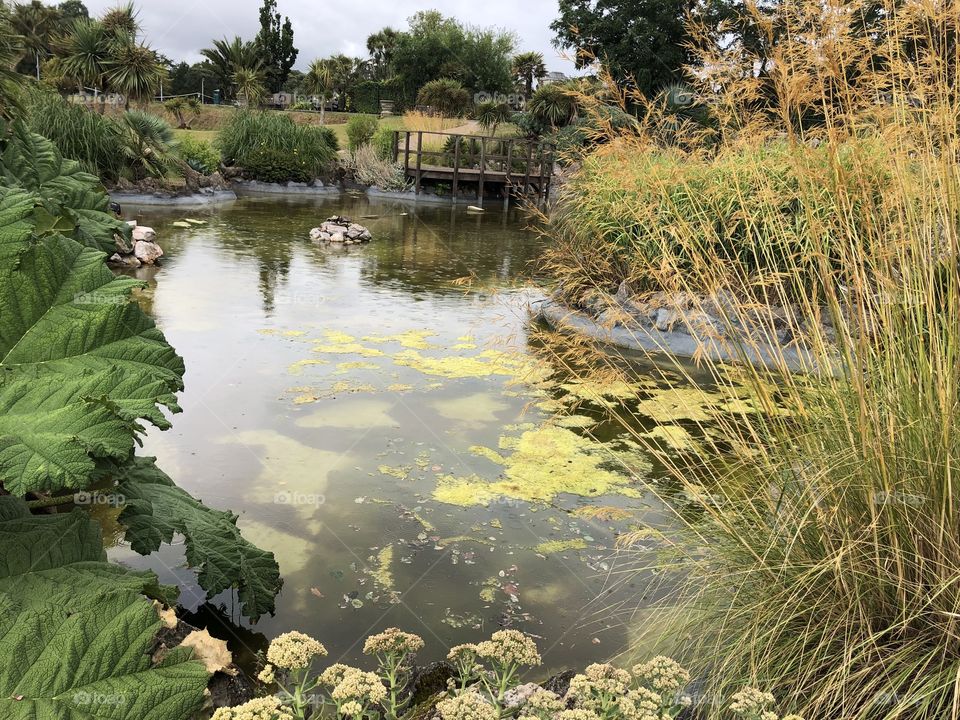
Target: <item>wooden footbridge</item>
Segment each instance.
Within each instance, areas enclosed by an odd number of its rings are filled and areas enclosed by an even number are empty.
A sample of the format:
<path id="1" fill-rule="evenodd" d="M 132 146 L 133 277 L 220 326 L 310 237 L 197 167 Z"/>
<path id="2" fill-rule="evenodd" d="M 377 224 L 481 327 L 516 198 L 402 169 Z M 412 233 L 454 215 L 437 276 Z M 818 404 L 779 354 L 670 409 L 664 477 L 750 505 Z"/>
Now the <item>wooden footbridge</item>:
<path id="1" fill-rule="evenodd" d="M 555 145 L 536 140 L 507 138 L 426 131 L 394 130 L 393 147 L 394 162 L 402 165 L 407 178 L 413 181 L 416 193 L 420 195 L 427 184 L 435 191 L 449 192 L 452 201 L 472 196 L 464 194 L 474 192 L 477 204 L 482 206 L 484 198 L 492 195 L 508 204 L 511 197 L 536 198 L 538 205 L 549 199 L 556 153 Z"/>

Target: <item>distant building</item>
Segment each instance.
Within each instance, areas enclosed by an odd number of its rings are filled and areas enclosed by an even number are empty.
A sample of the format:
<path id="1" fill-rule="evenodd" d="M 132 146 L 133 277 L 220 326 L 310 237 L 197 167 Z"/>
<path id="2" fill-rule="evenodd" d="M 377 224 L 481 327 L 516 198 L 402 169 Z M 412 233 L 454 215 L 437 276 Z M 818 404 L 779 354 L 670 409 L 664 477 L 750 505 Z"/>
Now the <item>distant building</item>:
<path id="1" fill-rule="evenodd" d="M 555 83 L 560 83 L 569 80 L 569 78 L 564 72 L 554 71 L 549 73 L 541 80 L 540 84 L 543 85 Z"/>

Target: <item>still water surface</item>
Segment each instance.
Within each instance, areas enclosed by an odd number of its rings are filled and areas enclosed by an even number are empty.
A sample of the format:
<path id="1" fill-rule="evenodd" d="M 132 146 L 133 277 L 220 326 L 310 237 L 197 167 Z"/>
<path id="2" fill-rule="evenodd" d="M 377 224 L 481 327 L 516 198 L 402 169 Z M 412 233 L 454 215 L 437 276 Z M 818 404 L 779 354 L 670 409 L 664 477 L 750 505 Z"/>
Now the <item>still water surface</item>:
<path id="1" fill-rule="evenodd" d="M 603 611 L 627 593 L 640 597 L 642 587 L 617 585 L 611 555 L 617 533 L 656 520 L 659 512 L 624 469 L 605 467 L 591 448 L 568 447 L 570 438 L 585 436 L 576 419 L 561 427 L 548 422 L 565 408 L 540 382 L 555 369 L 536 355 L 527 308 L 532 267 L 543 246 L 519 214 L 468 215 L 462 208 L 417 208 L 348 197 L 302 202 L 246 199 L 216 210 L 124 209 L 156 229 L 166 254 L 161 268 L 139 271 L 150 283 L 141 300 L 187 363 L 186 387 L 172 431 L 149 433 L 144 448 L 177 483 L 213 507 L 233 509 L 247 538 L 276 553 L 285 583 L 274 615 L 251 626 L 237 616 L 231 597 L 222 595 L 206 608 L 176 545 L 144 560 L 118 542 L 110 551 L 116 559 L 153 570 L 183 588 L 181 603 L 229 641 L 241 660 L 280 632 L 298 628 L 325 642 L 332 660 L 359 661 L 364 636 L 395 624 L 426 639 L 425 659 L 439 659 L 452 644 L 480 640 L 501 627 L 517 627 L 537 636 L 548 672 L 611 657 L 625 647 L 630 631 L 626 619 Z M 307 240 L 308 230 L 334 213 L 349 215 L 371 228 L 376 241 L 353 248 L 318 247 Z M 191 230 L 171 225 L 186 216 L 207 222 Z M 575 416 L 601 418 L 588 403 Z M 523 461 L 511 468 L 499 460 L 514 453 Z M 560 492 L 565 484 L 595 497 Z M 607 508 L 599 520 L 582 508 Z M 538 467 L 550 474 L 537 480 Z"/>

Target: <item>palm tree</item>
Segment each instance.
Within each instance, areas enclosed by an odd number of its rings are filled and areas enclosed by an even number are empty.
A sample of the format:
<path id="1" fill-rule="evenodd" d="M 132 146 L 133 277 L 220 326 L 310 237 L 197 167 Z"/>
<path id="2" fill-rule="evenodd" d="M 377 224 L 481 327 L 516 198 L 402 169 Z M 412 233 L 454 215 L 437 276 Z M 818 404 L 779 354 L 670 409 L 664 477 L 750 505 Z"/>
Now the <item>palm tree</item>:
<path id="1" fill-rule="evenodd" d="M 164 69 L 155 51 L 145 45 L 139 44 L 131 37 L 118 34 L 110 45 L 109 57 L 105 63 L 104 78 L 111 89 L 125 96 L 125 108 L 129 108 L 130 98 L 140 100 L 153 97 L 164 77 Z"/>
<path id="2" fill-rule="evenodd" d="M 118 6 L 109 10 L 102 16 L 101 21 L 106 31 L 111 34 L 119 34 L 131 38 L 135 38 L 140 29 L 137 19 L 137 12 L 133 3 L 129 1 L 127 4 Z"/>
<path id="3" fill-rule="evenodd" d="M 320 125 L 325 124 L 325 110 L 328 99 L 334 91 L 335 85 L 335 69 L 331 59 L 315 59 L 310 65 L 303 82 L 306 91 L 320 98 Z"/>
<path id="4" fill-rule="evenodd" d="M 260 70 L 262 66 L 262 61 L 257 45 L 253 42 L 245 41 L 238 36 L 230 40 L 225 39 L 213 41 L 213 47 L 201 50 L 201 54 L 213 65 L 214 71 L 221 83 L 223 90 L 229 89 L 233 83 L 234 74 L 239 70 L 244 69 L 254 71 Z"/>
<path id="5" fill-rule="evenodd" d="M 201 102 L 195 97 L 178 97 L 170 100 L 165 103 L 165 108 L 175 116 L 179 129 L 189 129 L 191 120 L 187 120 L 187 115 L 198 116 L 200 113 Z"/>
<path id="6" fill-rule="evenodd" d="M 241 104 L 246 106 L 257 105 L 266 93 L 266 88 L 264 82 L 264 74 L 259 70 L 255 70 L 241 67 L 236 70 L 232 78 L 232 83 L 236 90 L 236 95 Z"/>
<path id="7" fill-rule="evenodd" d="M 515 56 L 512 61 L 512 72 L 516 81 L 523 84 L 526 100 L 530 99 L 533 91 L 534 81 L 538 82 L 547 76 L 547 71 L 542 53 L 536 52 L 524 52 Z"/>
<path id="8" fill-rule="evenodd" d="M 43 5 L 39 0 L 33 0 L 29 4 L 15 4 L 10 19 L 15 34 L 21 35 L 22 52 L 29 60 L 27 67 L 20 66 L 21 71 L 35 73 L 36 79 L 40 79 L 41 59 L 51 53 L 51 41 L 55 32 L 59 18 L 59 14 L 56 8 Z"/>
<path id="9" fill-rule="evenodd" d="M 122 130 L 122 151 L 127 158 L 136 180 L 146 177 L 164 177 L 175 162 L 170 152 L 177 146 L 173 134 L 169 125 L 160 117 L 141 111 L 128 111 L 124 113 L 121 126 Z"/>
<path id="10" fill-rule="evenodd" d="M 381 79 L 385 79 L 388 74 L 394 50 L 400 37 L 401 33 L 389 27 L 385 27 L 380 31 L 369 36 L 366 43 L 367 49 L 373 60 L 376 74 Z"/>
<path id="11" fill-rule="evenodd" d="M 56 48 L 62 74 L 77 83 L 82 94 L 84 86 L 92 87 L 98 90 L 102 89 L 104 78 L 110 58 L 110 38 L 99 21 L 81 18 L 73 23 L 68 33 L 59 39 Z"/>
<path id="12" fill-rule="evenodd" d="M 508 122 L 513 115 L 513 111 L 507 103 L 499 103 L 492 101 L 477 104 L 474 111 L 474 117 L 478 122 L 491 136 L 495 136 L 498 127 L 501 123 Z"/>

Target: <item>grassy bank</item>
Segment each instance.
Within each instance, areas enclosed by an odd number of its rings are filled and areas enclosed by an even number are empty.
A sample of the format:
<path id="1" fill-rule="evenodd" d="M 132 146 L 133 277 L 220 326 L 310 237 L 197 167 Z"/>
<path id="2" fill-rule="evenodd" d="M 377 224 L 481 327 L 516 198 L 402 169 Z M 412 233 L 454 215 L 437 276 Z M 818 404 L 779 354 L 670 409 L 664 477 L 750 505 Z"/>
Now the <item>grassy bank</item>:
<path id="1" fill-rule="evenodd" d="M 841 14 L 817 3 L 783 7 L 774 19 L 752 18 L 760 28 L 787 28 L 774 48 L 771 74 L 757 78 L 758 59 L 704 44 L 705 75 L 698 89 L 711 122 L 694 127 L 645 104 L 642 130 L 596 151 L 564 189 L 551 229 L 556 244 L 548 265 L 571 299 L 629 281 L 637 292 L 666 291 L 703 310 L 710 293 L 735 298 L 719 319 L 729 326 L 776 305 L 811 319 L 798 341 L 811 348 L 818 368 L 829 362 L 835 374 L 775 375 L 702 362 L 717 383 L 748 382 L 756 399 L 713 427 L 688 419 L 677 424 L 692 438 L 677 450 L 637 436 L 670 470 L 676 485 L 649 488 L 674 509 L 684 537 L 660 537 L 663 571 L 683 588 L 664 608 L 671 623 L 647 631 L 690 664 L 707 697 L 720 697 L 744 683 L 770 688 L 792 710 L 814 718 L 954 718 L 960 716 L 960 643 L 960 500 L 952 484 L 960 467 L 960 144 L 955 80 L 957 11 L 909 4 L 886 17 L 877 35 L 864 40 L 855 13 Z M 626 551 L 647 560 L 646 541 Z M 627 427 L 636 426 L 625 407 L 616 412 Z M 674 372 L 686 382 L 695 382 L 678 362 Z M 743 345 L 767 340 L 738 337 Z"/>

